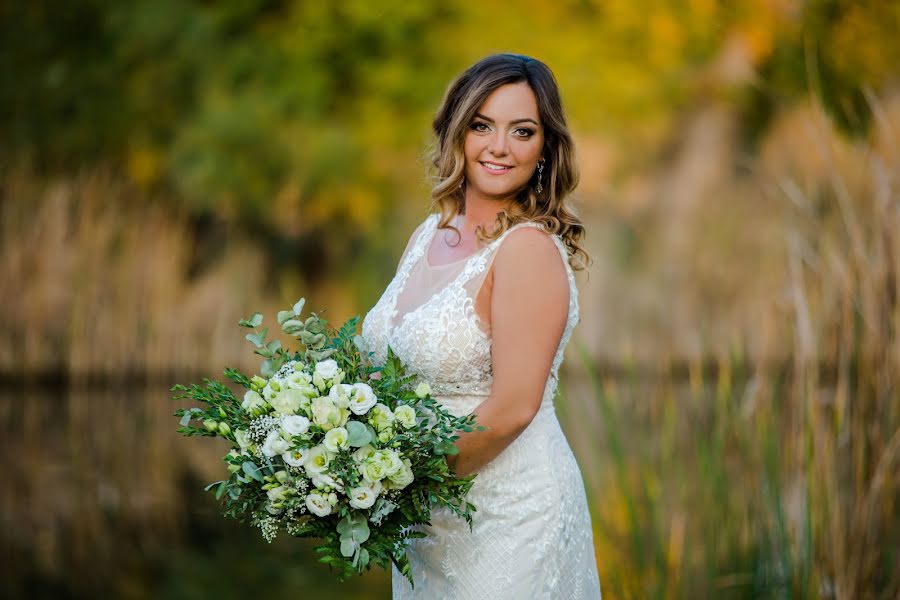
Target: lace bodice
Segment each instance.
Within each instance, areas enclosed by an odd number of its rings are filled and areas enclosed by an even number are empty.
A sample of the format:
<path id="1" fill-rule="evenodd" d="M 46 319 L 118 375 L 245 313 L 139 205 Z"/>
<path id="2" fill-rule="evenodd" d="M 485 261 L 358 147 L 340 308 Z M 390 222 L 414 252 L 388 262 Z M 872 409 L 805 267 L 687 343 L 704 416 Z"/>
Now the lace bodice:
<path id="1" fill-rule="evenodd" d="M 427 218 L 402 260 L 393 279 L 378 302 L 363 321 L 362 337 L 376 364 L 383 364 L 389 346 L 412 371 L 430 384 L 435 394 L 483 395 L 489 392 L 492 381 L 491 358 L 491 337 L 475 310 L 475 298 L 499 248 L 509 234 L 521 227 L 540 227 L 539 223 L 525 222 L 513 226 L 498 238 L 458 263 L 449 265 L 450 269 L 437 278 L 439 286 L 429 289 L 425 254 L 436 232 L 439 215 L 435 213 Z M 552 235 L 553 239 L 565 264 L 569 282 L 569 307 L 567 321 L 551 368 L 548 386 L 554 388 L 565 347 L 579 318 L 578 294 L 565 246 L 558 236 Z M 415 287 L 422 301 L 403 314 L 398 312 L 398 298 L 407 287 Z M 545 395 L 544 402 L 552 402 L 552 396 Z"/>

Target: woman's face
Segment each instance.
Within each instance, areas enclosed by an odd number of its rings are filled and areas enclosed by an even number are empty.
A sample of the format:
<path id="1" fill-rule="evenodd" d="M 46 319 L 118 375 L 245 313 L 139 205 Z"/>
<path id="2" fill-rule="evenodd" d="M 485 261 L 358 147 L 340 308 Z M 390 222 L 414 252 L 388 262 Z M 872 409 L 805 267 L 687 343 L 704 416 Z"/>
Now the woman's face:
<path id="1" fill-rule="evenodd" d="M 466 133 L 464 147 L 467 193 L 475 193 L 491 199 L 506 200 L 515 196 L 517 192 L 529 183 L 534 173 L 544 145 L 544 134 L 534 93 L 526 82 L 503 85 L 492 92 L 478 110 Z"/>

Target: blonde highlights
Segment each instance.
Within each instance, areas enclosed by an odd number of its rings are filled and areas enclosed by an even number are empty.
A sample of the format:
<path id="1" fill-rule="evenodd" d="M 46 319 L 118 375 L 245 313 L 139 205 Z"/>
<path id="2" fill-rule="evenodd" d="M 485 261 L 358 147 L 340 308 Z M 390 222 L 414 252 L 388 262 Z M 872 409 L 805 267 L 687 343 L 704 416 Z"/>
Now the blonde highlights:
<path id="1" fill-rule="evenodd" d="M 515 224 L 525 221 L 538 222 L 548 233 L 559 235 L 566 247 L 572 269 L 584 269 L 591 259 L 579 243 L 584 234 L 582 222 L 571 206 L 570 195 L 577 185 L 579 177 L 572 139 L 567 127 L 557 83 L 550 69 L 541 61 L 519 54 L 495 54 L 482 59 L 457 77 L 449 86 L 433 121 L 433 129 L 437 139 L 432 155 L 436 181 L 432 189 L 432 209 L 441 213 L 438 227 L 457 230 L 449 223 L 458 215 L 464 213 L 465 201 L 464 181 L 465 171 L 464 143 L 467 130 L 476 113 L 492 92 L 503 85 L 526 82 L 535 94 L 545 139 L 542 155 L 545 160 L 541 194 L 534 192 L 535 176 L 518 192 L 514 203 L 498 212 L 495 230 L 486 233 L 480 226 L 476 233 L 482 241 L 494 240 Z"/>

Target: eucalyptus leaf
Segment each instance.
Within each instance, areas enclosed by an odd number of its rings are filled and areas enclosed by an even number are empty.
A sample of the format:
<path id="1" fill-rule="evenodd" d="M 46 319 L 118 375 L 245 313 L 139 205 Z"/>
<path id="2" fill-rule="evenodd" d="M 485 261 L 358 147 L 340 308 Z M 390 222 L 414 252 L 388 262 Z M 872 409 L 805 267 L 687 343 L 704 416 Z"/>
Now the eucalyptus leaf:
<path id="1" fill-rule="evenodd" d="M 292 319 L 295 315 L 295 313 L 291 311 L 279 311 L 277 314 L 277 321 L 279 325 L 283 326 L 285 322 Z"/>
<path id="2" fill-rule="evenodd" d="M 292 309 L 294 316 L 299 316 L 302 312 L 305 302 L 305 298 L 301 298 L 300 300 L 293 305 Z"/>
<path id="3" fill-rule="evenodd" d="M 341 550 L 341 554 L 345 557 L 352 557 L 359 546 L 357 542 L 350 538 L 342 538 L 340 542 Z"/>
<path id="4" fill-rule="evenodd" d="M 181 426 L 187 426 L 191 419 L 193 414 L 192 411 L 189 411 L 184 414 L 179 422 Z"/>
<path id="5" fill-rule="evenodd" d="M 242 465 L 242 469 L 247 475 L 260 482 L 263 482 L 263 478 L 258 467 L 254 463 L 250 461 L 245 461 Z"/>
<path id="6" fill-rule="evenodd" d="M 371 442 L 373 438 L 364 424 L 358 421 L 348 421 L 345 427 L 348 433 L 348 442 L 351 447 L 362 447 Z"/>
<path id="7" fill-rule="evenodd" d="M 217 488 L 215 493 L 215 497 L 217 500 L 220 499 L 225 491 L 227 485 L 226 481 L 222 481 Z"/>

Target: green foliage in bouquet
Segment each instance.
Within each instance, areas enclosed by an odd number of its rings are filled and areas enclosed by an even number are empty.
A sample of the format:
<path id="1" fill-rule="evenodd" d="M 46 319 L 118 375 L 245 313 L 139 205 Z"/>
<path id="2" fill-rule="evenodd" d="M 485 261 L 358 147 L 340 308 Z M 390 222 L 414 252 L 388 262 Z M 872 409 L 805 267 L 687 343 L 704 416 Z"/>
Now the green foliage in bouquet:
<path id="1" fill-rule="evenodd" d="M 406 550 L 411 539 L 427 535 L 415 526 L 429 523 L 432 509 L 444 507 L 471 525 L 475 509 L 465 498 L 476 476 L 456 477 L 444 456 L 456 453 L 457 432 L 477 430 L 474 416 L 454 417 L 430 396 L 430 388 L 405 372 L 403 364 L 389 348 L 385 365 L 373 365 L 356 334 L 358 316 L 336 330 L 315 313 L 301 320 L 302 298 L 291 310 L 278 312 L 277 320 L 283 332 L 298 339 L 304 350 L 290 352 L 277 340 L 267 341 L 268 328 L 257 331 L 264 318 L 258 312 L 238 324 L 254 331 L 245 335 L 263 358 L 259 375 L 249 377 L 229 367 L 224 370 L 226 377 L 246 390 L 240 401 L 228 386 L 206 378 L 203 385 L 173 386 L 174 399 L 191 399 L 205 406 L 176 410 L 182 424 L 178 431 L 187 436 L 221 437 L 233 444 L 225 459 L 230 476 L 207 486 L 221 504 L 224 515 L 258 526 L 269 542 L 282 530 L 293 536 L 321 539 L 319 560 L 337 570 L 341 581 L 376 564 L 387 569 L 392 562 L 414 586 Z"/>

